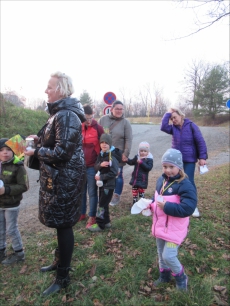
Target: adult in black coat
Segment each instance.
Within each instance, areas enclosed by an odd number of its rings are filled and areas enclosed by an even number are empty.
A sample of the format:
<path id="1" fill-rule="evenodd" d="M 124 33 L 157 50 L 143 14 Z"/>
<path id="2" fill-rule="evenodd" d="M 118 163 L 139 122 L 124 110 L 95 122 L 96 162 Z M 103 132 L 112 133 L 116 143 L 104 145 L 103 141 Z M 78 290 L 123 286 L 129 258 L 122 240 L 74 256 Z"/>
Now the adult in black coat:
<path id="1" fill-rule="evenodd" d="M 57 233 L 58 247 L 55 252 L 55 261 L 49 266 L 41 268 L 42 272 L 53 270 L 57 270 L 56 278 L 54 282 L 48 289 L 43 292 L 45 296 L 58 291 L 68 285 L 70 281 L 69 274 L 70 266 L 74 245 L 74 236 L 72 228 L 80 218 L 80 212 L 82 193 L 85 181 L 85 167 L 84 156 L 82 148 L 82 137 L 81 124 L 85 121 L 84 112 L 81 104 L 75 99 L 70 97 L 73 92 L 72 80 L 66 74 L 59 72 L 52 74 L 45 92 L 48 96 L 48 101 L 47 105 L 50 116 L 47 122 L 37 135 L 31 135 L 37 144 L 37 148 L 25 152 L 25 155 L 33 155 L 38 158 L 40 166 L 39 216 L 39 219 L 45 226 L 57 229 Z"/>

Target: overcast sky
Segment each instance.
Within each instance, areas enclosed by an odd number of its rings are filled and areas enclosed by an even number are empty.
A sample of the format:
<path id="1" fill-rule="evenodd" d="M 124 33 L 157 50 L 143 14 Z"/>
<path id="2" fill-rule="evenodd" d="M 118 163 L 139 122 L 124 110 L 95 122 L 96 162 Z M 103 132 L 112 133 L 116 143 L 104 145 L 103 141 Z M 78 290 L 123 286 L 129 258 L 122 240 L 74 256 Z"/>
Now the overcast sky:
<path id="1" fill-rule="evenodd" d="M 58 70 L 64 72 L 72 77 L 75 89 L 74 96 L 79 97 L 83 90 L 87 90 L 93 99 L 100 100 L 107 91 L 112 91 L 121 99 L 120 91 L 122 87 L 129 95 L 133 95 L 147 84 L 156 84 L 163 89 L 163 96 L 175 104 L 178 95 L 182 90 L 182 83 L 186 69 L 193 60 L 202 60 L 212 63 L 222 63 L 229 59 L 229 31 L 228 18 L 188 38 L 176 40 L 169 40 L 176 37 L 187 35 L 196 29 L 194 25 L 195 16 L 193 10 L 183 8 L 175 1 L 1 1 L 1 92 L 8 88 L 18 91 L 28 98 L 47 98 L 44 93 L 50 74 Z M 204 17 L 205 11 L 200 10 L 199 16 Z M 191 7 L 195 1 L 188 1 Z"/>

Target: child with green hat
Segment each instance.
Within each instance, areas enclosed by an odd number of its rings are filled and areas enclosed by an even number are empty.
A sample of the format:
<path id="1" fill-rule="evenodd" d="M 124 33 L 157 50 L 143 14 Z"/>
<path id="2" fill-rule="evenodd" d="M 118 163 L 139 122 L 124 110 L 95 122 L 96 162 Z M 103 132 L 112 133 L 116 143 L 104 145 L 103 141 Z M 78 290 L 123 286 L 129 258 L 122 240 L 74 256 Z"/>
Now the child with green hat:
<path id="1" fill-rule="evenodd" d="M 97 173 L 95 176 L 96 181 L 102 181 L 103 185 L 99 189 L 99 205 L 96 216 L 96 224 L 92 225 L 87 229 L 92 232 L 98 232 L 102 231 L 106 228 L 110 228 L 111 227 L 109 211 L 109 204 L 112 198 L 115 187 L 116 182 L 116 178 L 118 174 L 119 164 L 121 160 L 122 155 L 120 150 L 112 145 L 112 137 L 108 134 L 102 134 L 100 138 L 100 146 L 101 150 L 97 158 L 95 165 L 95 170 L 100 172 L 100 174 Z"/>

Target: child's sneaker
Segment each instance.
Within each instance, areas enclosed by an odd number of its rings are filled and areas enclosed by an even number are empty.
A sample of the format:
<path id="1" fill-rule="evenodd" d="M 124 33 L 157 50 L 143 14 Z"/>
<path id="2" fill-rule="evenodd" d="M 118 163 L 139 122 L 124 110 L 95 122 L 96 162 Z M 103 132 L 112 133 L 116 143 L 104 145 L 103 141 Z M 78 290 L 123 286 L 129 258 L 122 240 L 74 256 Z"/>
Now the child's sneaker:
<path id="1" fill-rule="evenodd" d="M 96 217 L 90 217 L 88 220 L 86 227 L 87 228 L 88 228 L 93 225 L 96 224 Z"/>
<path id="2" fill-rule="evenodd" d="M 0 250 L 0 262 L 2 262 L 6 257 L 6 250 L 4 249 L 2 250 Z"/>
<path id="3" fill-rule="evenodd" d="M 89 227 L 88 228 L 89 231 L 94 232 L 100 232 L 104 230 L 102 229 L 97 225 L 99 224 L 95 224 Z"/>
<path id="4" fill-rule="evenodd" d="M 9 265 L 20 262 L 25 260 L 25 255 L 23 251 L 21 252 L 17 252 L 13 253 L 6 258 L 6 259 L 2 261 L 2 264 Z"/>
<path id="5" fill-rule="evenodd" d="M 120 200 L 120 195 L 119 195 L 115 193 L 114 193 L 113 197 L 110 203 L 108 204 L 111 206 L 117 206 L 115 205 L 119 204 Z"/>
<path id="6" fill-rule="evenodd" d="M 105 223 L 105 228 L 108 228 L 106 229 L 111 228 L 111 223 L 107 223 L 106 225 Z"/>

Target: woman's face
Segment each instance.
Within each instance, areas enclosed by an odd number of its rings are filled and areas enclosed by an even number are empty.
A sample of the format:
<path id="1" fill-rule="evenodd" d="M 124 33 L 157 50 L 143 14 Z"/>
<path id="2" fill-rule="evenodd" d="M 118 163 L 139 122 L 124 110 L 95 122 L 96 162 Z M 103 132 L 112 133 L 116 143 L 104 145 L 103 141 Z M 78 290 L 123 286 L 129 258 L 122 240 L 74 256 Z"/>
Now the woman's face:
<path id="1" fill-rule="evenodd" d="M 182 115 L 181 117 L 177 112 L 173 112 L 171 116 L 171 119 L 174 125 L 178 125 L 181 126 L 183 121 Z"/>
<path id="2" fill-rule="evenodd" d="M 45 92 L 48 96 L 48 102 L 51 103 L 52 103 L 62 98 L 61 94 L 60 94 L 59 90 L 56 90 L 57 86 L 57 81 L 58 81 L 56 77 L 51 77 L 48 83 L 47 88 L 45 91 Z"/>
<path id="3" fill-rule="evenodd" d="M 112 107 L 111 111 L 113 115 L 113 116 L 118 118 L 122 117 L 123 113 L 123 111 L 124 109 L 122 104 L 117 104 L 113 107 Z"/>

